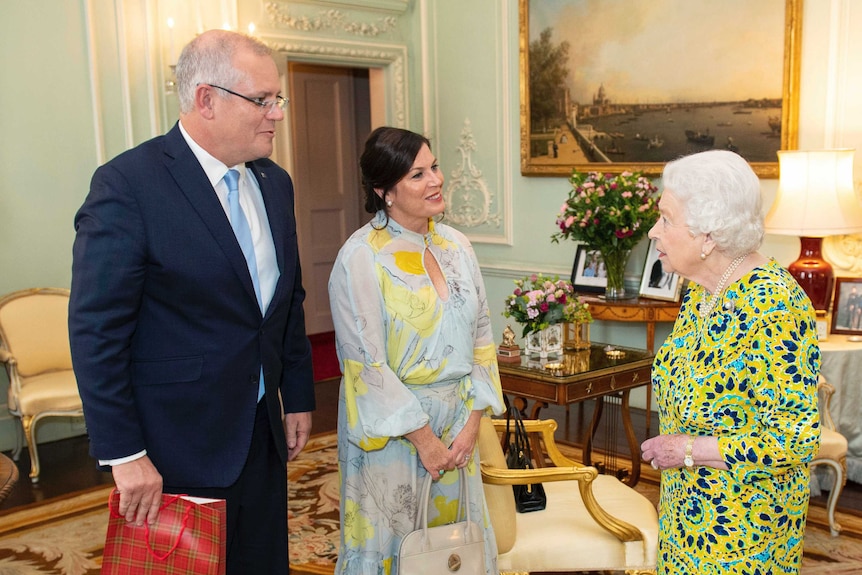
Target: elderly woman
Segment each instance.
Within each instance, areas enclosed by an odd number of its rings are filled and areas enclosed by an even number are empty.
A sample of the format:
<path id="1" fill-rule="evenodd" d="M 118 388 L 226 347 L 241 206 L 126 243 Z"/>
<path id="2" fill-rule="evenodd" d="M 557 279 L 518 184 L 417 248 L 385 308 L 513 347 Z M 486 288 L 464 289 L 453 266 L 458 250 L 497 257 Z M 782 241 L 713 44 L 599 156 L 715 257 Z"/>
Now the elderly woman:
<path id="1" fill-rule="evenodd" d="M 482 413 L 502 413 L 503 401 L 485 289 L 476 258 L 468 239 L 454 228 L 435 222 L 444 212 L 443 175 L 425 137 L 401 128 L 381 127 L 370 134 L 360 161 L 365 195 L 365 210 L 373 215 L 372 220 L 353 234 L 340 250 L 328 284 L 342 375 L 338 411 L 338 454 L 341 483 L 341 542 L 336 574 L 399 574 L 398 551 L 402 538 L 413 529 L 418 510 L 418 488 L 429 474 L 434 481 L 428 518 L 433 525 L 455 521 L 459 497 L 458 468 L 466 468 L 471 493 L 471 518 L 485 517 L 485 567 L 488 575 L 496 575 L 496 543 L 484 506 L 483 488 L 474 449 Z"/>
<path id="2" fill-rule="evenodd" d="M 660 527 L 658 573 L 708 574 L 798 573 L 809 497 L 808 463 L 818 450 L 820 434 L 816 390 L 820 361 L 813 307 L 802 289 L 781 265 L 757 252 L 764 234 L 759 181 L 747 163 L 732 151 L 710 151 L 691 155 L 667 164 L 663 174 L 664 190 L 659 203 L 661 217 L 648 234 L 656 242 L 664 269 L 692 280 L 671 333 L 656 355 L 652 379 L 659 409 L 660 434 L 642 443 L 642 458 L 661 471 Z"/>

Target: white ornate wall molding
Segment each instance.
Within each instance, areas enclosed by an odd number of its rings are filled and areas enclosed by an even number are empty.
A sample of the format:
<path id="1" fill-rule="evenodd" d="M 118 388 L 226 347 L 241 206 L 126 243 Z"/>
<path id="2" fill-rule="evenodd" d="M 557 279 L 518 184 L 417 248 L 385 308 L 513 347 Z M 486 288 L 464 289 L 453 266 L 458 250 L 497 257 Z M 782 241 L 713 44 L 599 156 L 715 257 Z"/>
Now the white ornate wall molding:
<path id="1" fill-rule="evenodd" d="M 824 256 L 833 266 L 835 276 L 862 277 L 862 234 L 852 234 L 824 238 L 823 247 Z"/>
<path id="2" fill-rule="evenodd" d="M 304 3 L 311 3 L 321 5 L 327 5 L 340 7 L 353 8 L 370 9 L 395 13 L 403 13 L 407 10 L 410 0 L 294 0 L 294 2 Z"/>
<path id="3" fill-rule="evenodd" d="M 446 219 L 463 231 L 474 245 L 485 244 L 512 246 L 514 242 L 514 224 L 512 214 L 513 158 L 517 159 L 518 149 L 513 150 L 512 121 L 517 122 L 517 83 L 511 84 L 511 66 L 517 62 L 518 44 L 511 39 L 517 35 L 518 1 L 482 0 L 477 4 L 488 8 L 483 15 L 484 24 L 480 35 L 464 16 L 477 6 L 476 2 L 464 3 L 460 0 L 416 0 L 415 10 L 422 16 L 420 20 L 426 27 L 420 29 L 423 49 L 422 74 L 426 106 L 425 131 L 437 134 L 435 149 L 449 170 L 452 163 L 457 167 L 448 174 L 446 185 Z M 471 50 L 477 50 L 482 66 L 494 73 L 481 75 L 481 86 L 475 86 L 475 96 L 463 95 L 462 90 L 479 82 L 476 75 L 462 64 L 465 54 L 475 57 Z M 483 259 L 483 267 L 493 260 L 494 256 Z M 450 69 L 451 65 L 458 70 L 454 80 Z M 473 40 L 473 36 L 482 36 L 482 41 Z M 459 87 L 453 92 L 450 88 L 454 83 Z"/>
<path id="4" fill-rule="evenodd" d="M 483 225 L 490 225 L 497 228 L 501 226 L 502 217 L 499 208 L 492 212 L 492 207 L 494 195 L 489 189 L 482 172 L 473 162 L 472 154 L 476 149 L 476 141 L 474 137 L 469 119 L 465 119 L 460 138 L 460 143 L 457 149 L 460 154 L 460 163 L 452 172 L 444 195 L 447 208 L 446 217 L 454 223 L 461 226 L 474 228 Z"/>
<path id="5" fill-rule="evenodd" d="M 827 237 L 823 241 L 823 254 L 825 259 L 832 264 L 835 276 L 862 277 L 862 233 Z M 856 179 L 854 184 L 857 194 L 857 198 L 860 197 L 859 192 L 862 187 L 862 179 Z"/>
<path id="6" fill-rule="evenodd" d="M 397 126 L 406 126 L 409 103 L 407 91 L 406 72 L 407 50 L 406 46 L 382 44 L 372 44 L 326 39 L 272 35 L 261 35 L 261 40 L 268 44 L 272 49 L 290 60 L 352 66 L 382 68 L 386 77 L 387 123 Z"/>
<path id="7" fill-rule="evenodd" d="M 351 20 L 347 13 L 335 8 L 318 10 L 315 15 L 307 15 L 293 16 L 287 4 L 280 2 L 267 2 L 265 6 L 265 14 L 270 24 L 276 28 L 281 28 L 304 32 L 326 32 L 336 34 L 342 33 L 355 36 L 371 38 L 387 34 L 398 27 L 398 18 L 394 16 L 385 16 L 372 20 Z"/>

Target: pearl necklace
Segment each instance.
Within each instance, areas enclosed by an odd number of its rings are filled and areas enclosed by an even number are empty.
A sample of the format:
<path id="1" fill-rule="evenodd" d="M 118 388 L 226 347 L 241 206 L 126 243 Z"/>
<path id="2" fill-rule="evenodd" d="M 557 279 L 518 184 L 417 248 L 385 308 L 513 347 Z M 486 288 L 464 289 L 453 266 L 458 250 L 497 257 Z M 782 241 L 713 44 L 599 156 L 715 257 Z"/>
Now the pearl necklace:
<path id="1" fill-rule="evenodd" d="M 706 303 L 699 306 L 699 317 L 703 319 L 711 315 L 723 292 L 726 283 L 733 273 L 749 254 L 743 254 L 732 261 L 720 279 L 715 290 L 711 295 L 709 299 Z"/>

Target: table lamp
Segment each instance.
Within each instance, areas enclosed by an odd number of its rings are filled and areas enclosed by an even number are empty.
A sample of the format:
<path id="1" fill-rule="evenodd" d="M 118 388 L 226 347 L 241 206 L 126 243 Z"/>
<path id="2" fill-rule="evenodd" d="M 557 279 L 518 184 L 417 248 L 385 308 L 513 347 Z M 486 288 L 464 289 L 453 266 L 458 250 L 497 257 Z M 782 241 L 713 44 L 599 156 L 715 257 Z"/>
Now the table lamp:
<path id="1" fill-rule="evenodd" d="M 779 151 L 779 183 L 776 198 L 765 220 L 765 232 L 775 234 L 800 236 L 801 250 L 799 258 L 787 268 L 805 291 L 817 311 L 828 311 L 834 280 L 832 266 L 821 257 L 822 237 L 862 232 L 862 208 L 853 187 L 853 164 L 854 148 L 810 151 Z"/>

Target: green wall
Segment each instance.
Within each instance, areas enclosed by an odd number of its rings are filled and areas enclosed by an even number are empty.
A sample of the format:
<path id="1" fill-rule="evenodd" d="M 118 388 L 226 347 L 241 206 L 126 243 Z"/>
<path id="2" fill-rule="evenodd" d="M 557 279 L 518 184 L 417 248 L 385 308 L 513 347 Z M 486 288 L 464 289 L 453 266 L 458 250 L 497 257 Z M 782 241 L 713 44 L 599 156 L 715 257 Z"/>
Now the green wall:
<path id="1" fill-rule="evenodd" d="M 0 293 L 36 286 L 70 287 L 70 249 L 73 238 L 73 217 L 85 194 L 90 177 L 97 164 L 90 92 L 83 1 L 19 0 L 3 3 L 3 17 L 0 26 L 0 50 L 4 54 L 0 95 L 0 169 L 3 175 L 0 179 Z"/>

